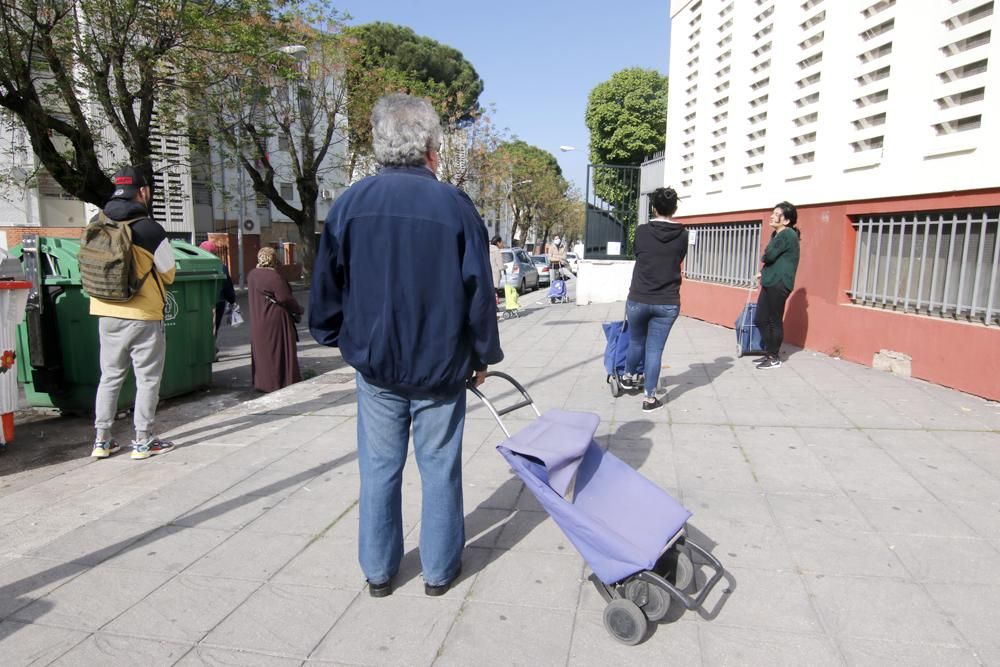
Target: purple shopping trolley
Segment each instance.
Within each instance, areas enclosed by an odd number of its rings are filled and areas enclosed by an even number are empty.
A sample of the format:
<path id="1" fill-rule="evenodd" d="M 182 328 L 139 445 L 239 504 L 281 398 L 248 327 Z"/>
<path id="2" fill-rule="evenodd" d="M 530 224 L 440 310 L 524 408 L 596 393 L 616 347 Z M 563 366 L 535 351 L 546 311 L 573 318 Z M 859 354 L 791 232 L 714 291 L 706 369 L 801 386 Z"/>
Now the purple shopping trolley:
<path id="1" fill-rule="evenodd" d="M 687 609 L 699 608 L 724 573 L 718 559 L 687 537 L 684 530 L 691 513 L 664 491 L 614 455 L 601 448 L 593 438 L 600 419 L 595 414 L 554 409 L 541 414 L 524 388 L 506 373 L 489 372 L 508 381 L 520 392 L 522 400 L 499 411 L 479 389 L 469 386 L 494 415 L 508 439 L 496 447 L 586 561 L 592 572 L 590 580 L 607 604 L 603 616 L 606 629 L 616 640 L 632 646 L 645 638 L 648 624 L 665 618 L 672 600 L 677 600 Z M 501 416 L 530 405 L 539 418 L 512 436 L 502 422 Z M 709 567 L 713 573 L 700 590 L 688 593 L 694 579 L 696 565 Z"/>

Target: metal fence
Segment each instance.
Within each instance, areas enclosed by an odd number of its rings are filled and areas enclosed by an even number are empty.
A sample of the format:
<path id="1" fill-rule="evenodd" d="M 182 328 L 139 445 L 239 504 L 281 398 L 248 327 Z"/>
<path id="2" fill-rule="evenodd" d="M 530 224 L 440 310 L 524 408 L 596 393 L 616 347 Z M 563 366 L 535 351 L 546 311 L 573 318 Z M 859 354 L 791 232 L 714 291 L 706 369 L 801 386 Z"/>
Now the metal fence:
<path id="1" fill-rule="evenodd" d="M 586 258 L 625 258 L 631 255 L 635 227 L 639 218 L 640 167 L 629 165 L 597 165 L 589 164 L 587 168 L 586 186 L 585 253 Z M 608 254 L 608 243 L 619 243 L 619 254 Z"/>
<path id="2" fill-rule="evenodd" d="M 690 234 L 688 251 L 684 264 L 684 274 L 687 279 L 744 287 L 752 287 L 760 264 L 762 224 L 760 220 L 743 222 L 686 226 Z"/>
<path id="3" fill-rule="evenodd" d="M 960 319 L 991 325 L 1000 324 L 1000 278 L 1000 244 L 998 240 L 998 208 L 972 210 L 922 212 L 857 218 L 853 223 L 856 230 L 854 269 L 850 295 L 854 303 L 935 317 Z"/>

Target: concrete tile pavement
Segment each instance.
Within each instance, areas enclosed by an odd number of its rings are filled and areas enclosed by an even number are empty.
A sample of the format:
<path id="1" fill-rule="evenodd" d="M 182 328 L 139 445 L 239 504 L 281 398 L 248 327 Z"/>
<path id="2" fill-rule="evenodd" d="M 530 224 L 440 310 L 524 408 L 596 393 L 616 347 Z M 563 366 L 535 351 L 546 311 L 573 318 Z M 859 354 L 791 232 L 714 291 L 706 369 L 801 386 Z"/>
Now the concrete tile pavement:
<path id="1" fill-rule="evenodd" d="M 1000 657 L 996 617 L 1000 597 L 1000 405 L 794 348 L 780 370 L 760 371 L 735 355 L 732 331 L 694 320 L 679 319 L 668 343 L 663 378 L 666 408 L 646 415 L 636 395 L 613 399 L 604 381 L 602 320 L 621 317 L 622 305 L 551 305 L 529 294 L 522 318 L 500 322 L 506 358 L 499 368 L 523 381 L 540 407 L 593 411 L 602 417 L 597 439 L 693 510 L 690 530 L 729 570 L 701 613 L 672 611 L 639 647 L 619 646 L 603 630 L 602 602 L 588 581 L 582 559 L 492 448 L 504 438 L 489 413 L 470 395 L 463 459 L 468 543 L 461 580 L 446 596 L 433 599 L 423 596 L 417 546 L 420 516 L 419 476 L 412 462 L 404 473 L 406 557 L 391 598 L 369 599 L 356 561 L 357 475 L 353 378 L 339 370 L 173 429 L 177 450 L 142 463 L 119 457 L 79 466 L 0 497 L 0 652 L 4 664 L 287 665 L 320 664 L 490 665 L 721 664 L 996 664 Z M 529 422 L 531 415 L 513 414 L 506 422 L 512 430 Z M 501 402 L 516 394 L 490 382 Z"/>

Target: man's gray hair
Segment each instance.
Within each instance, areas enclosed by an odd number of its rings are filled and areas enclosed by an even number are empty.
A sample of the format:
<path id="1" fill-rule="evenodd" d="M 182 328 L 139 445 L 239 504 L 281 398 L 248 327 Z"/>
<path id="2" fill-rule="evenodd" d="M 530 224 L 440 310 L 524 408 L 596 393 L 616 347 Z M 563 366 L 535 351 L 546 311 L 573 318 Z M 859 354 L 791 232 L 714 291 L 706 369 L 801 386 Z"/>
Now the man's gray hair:
<path id="1" fill-rule="evenodd" d="M 426 152 L 439 150 L 442 142 L 442 131 L 439 117 L 429 102 L 425 99 L 397 93 L 381 97 L 374 106 L 371 117 L 373 150 L 377 162 L 384 166 L 424 165 Z"/>

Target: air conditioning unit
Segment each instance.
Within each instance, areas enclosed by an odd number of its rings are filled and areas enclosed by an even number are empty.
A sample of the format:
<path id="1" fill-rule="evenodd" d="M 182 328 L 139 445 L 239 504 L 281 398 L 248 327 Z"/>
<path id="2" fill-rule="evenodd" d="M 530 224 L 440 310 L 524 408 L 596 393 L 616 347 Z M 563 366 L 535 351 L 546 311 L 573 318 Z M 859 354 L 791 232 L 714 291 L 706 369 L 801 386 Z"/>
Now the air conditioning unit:
<path id="1" fill-rule="evenodd" d="M 321 189 L 320 194 L 321 199 L 329 201 L 334 199 L 334 191 L 331 189 Z"/>
<path id="2" fill-rule="evenodd" d="M 259 235 L 261 231 L 259 220 L 258 221 L 257 217 L 249 216 L 242 221 L 242 233 L 245 234 Z"/>

